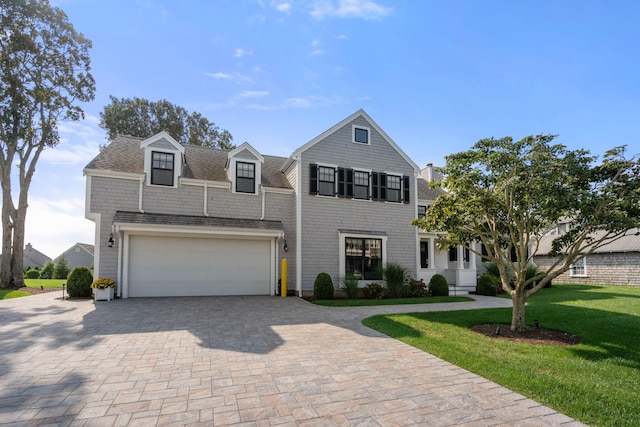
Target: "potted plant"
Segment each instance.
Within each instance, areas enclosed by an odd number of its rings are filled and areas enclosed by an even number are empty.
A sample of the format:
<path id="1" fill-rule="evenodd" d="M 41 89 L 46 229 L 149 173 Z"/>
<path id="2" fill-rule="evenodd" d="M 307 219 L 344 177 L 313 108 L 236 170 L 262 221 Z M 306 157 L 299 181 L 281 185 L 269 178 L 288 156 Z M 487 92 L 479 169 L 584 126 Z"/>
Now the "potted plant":
<path id="1" fill-rule="evenodd" d="M 101 278 L 92 282 L 91 287 L 93 289 L 94 297 L 94 301 L 109 301 L 114 299 L 114 293 L 116 285 L 115 281 L 111 279 L 107 278 Z"/>

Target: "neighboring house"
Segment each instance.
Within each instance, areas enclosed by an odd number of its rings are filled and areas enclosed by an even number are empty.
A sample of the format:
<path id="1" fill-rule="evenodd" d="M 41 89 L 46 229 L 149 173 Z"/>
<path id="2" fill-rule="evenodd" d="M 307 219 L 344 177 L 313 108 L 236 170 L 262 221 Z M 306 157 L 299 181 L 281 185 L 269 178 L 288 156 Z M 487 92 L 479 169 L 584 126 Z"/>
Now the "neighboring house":
<path id="1" fill-rule="evenodd" d="M 572 265 L 570 269 L 553 280 L 560 283 L 599 284 L 610 285 L 640 286 L 640 237 L 638 229 L 632 229 L 625 236 L 594 251 Z M 543 270 L 547 270 L 555 260 L 547 255 L 551 249 L 551 242 L 559 235 L 567 231 L 570 223 L 563 221 L 553 233 L 542 238 L 537 255 L 534 258 L 534 263 Z M 598 234 L 593 235 L 597 238 Z"/>
<path id="2" fill-rule="evenodd" d="M 337 289 L 346 273 L 360 277 L 361 285 L 381 280 L 379 268 L 389 262 L 399 263 L 408 269 L 412 277 L 430 278 L 436 272 L 445 274 L 451 283 L 475 288 L 475 258 L 460 250 L 441 253 L 434 248 L 435 234 L 423 233 L 409 223 L 423 212 L 440 191 L 429 189 L 428 182 L 435 177 L 431 165 L 422 171 L 362 109 L 295 150 L 288 158 L 262 155 L 247 142 L 230 151 L 178 144 L 166 131 L 144 140 L 120 136 L 113 140 L 84 170 L 87 180 L 86 217 L 96 222 L 94 276 L 115 278 L 121 297 L 208 295 L 273 295 L 277 293 L 282 258 L 288 259 L 288 288 L 300 296 L 313 295 L 313 282 L 320 272 L 329 273 Z"/>
<path id="3" fill-rule="evenodd" d="M 70 268 L 73 269 L 78 266 L 91 267 L 94 261 L 94 246 L 89 244 L 77 243 L 71 247 L 54 259 L 54 263 L 58 263 L 61 258 L 65 258 Z"/>
<path id="4" fill-rule="evenodd" d="M 25 271 L 31 268 L 42 268 L 47 262 L 51 260 L 50 258 L 37 250 L 29 243 L 25 247 L 23 255 L 23 266 Z"/>

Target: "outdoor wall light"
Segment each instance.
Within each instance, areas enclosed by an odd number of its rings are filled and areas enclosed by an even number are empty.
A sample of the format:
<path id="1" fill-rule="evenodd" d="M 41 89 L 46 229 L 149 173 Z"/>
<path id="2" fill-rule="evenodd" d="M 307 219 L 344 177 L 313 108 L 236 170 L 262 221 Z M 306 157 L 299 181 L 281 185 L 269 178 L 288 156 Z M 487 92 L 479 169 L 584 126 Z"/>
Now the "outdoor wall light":
<path id="1" fill-rule="evenodd" d="M 288 251 L 288 246 L 285 238 L 283 245 L 283 251 L 286 252 Z"/>
<path id="2" fill-rule="evenodd" d="M 113 237 L 113 233 L 110 233 L 110 234 L 109 238 L 107 242 L 107 246 L 111 248 L 114 247 L 115 241 Z"/>

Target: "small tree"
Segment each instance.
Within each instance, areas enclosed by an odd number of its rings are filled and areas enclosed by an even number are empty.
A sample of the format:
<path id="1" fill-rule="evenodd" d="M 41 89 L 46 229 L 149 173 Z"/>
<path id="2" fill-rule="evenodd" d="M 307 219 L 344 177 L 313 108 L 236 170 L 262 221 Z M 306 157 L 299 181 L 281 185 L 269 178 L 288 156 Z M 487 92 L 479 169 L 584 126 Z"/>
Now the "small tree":
<path id="1" fill-rule="evenodd" d="M 44 266 L 40 272 L 40 278 L 43 279 L 52 279 L 55 267 L 55 264 L 51 261 L 47 261 Z"/>
<path id="2" fill-rule="evenodd" d="M 607 152 L 600 163 L 586 150 L 569 151 L 564 145 L 552 145 L 554 135 L 529 136 L 516 142 L 509 138 L 480 140 L 469 151 L 447 156 L 442 185 L 448 191 L 436 199 L 424 218 L 414 220 L 414 224 L 426 230 L 447 232 L 438 239 L 438 246 L 462 245 L 485 260 L 495 263 L 499 271 L 502 289 L 508 293 L 513 303 L 511 330 L 525 331 L 525 302 L 553 279 L 569 269 L 572 264 L 597 249 L 622 237 L 631 229 L 640 227 L 640 161 L 637 156 L 625 158 L 625 147 L 617 147 Z M 550 254 L 555 260 L 548 270 L 527 278 L 527 267 L 537 253 L 540 241 L 563 217 L 572 220 L 570 231 L 555 238 Z M 487 250 L 483 252 L 477 243 L 482 243 Z M 515 262 L 510 258 L 515 253 Z"/>
<path id="3" fill-rule="evenodd" d="M 92 292 L 91 286 L 93 281 L 93 276 L 91 272 L 87 267 L 80 266 L 73 269 L 73 270 L 69 275 L 67 282 L 67 290 L 70 297 L 87 297 L 91 296 Z"/>
<path id="4" fill-rule="evenodd" d="M 65 279 L 69 276 L 70 268 L 65 258 L 61 256 L 60 260 L 56 264 L 53 273 L 53 279 Z"/>
<path id="5" fill-rule="evenodd" d="M 324 272 L 318 274 L 314 282 L 314 298 L 320 300 L 324 300 L 333 299 L 334 295 L 334 288 L 332 280 L 330 275 Z"/>

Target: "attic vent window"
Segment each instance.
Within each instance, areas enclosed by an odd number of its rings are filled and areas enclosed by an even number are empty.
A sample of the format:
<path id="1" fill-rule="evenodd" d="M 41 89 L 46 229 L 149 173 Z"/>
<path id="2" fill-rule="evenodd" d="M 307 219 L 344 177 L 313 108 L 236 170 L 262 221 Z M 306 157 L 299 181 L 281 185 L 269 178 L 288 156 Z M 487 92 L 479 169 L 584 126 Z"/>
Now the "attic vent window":
<path id="1" fill-rule="evenodd" d="M 369 130 L 364 128 L 354 127 L 354 142 L 359 143 L 365 144 L 369 144 Z"/>

